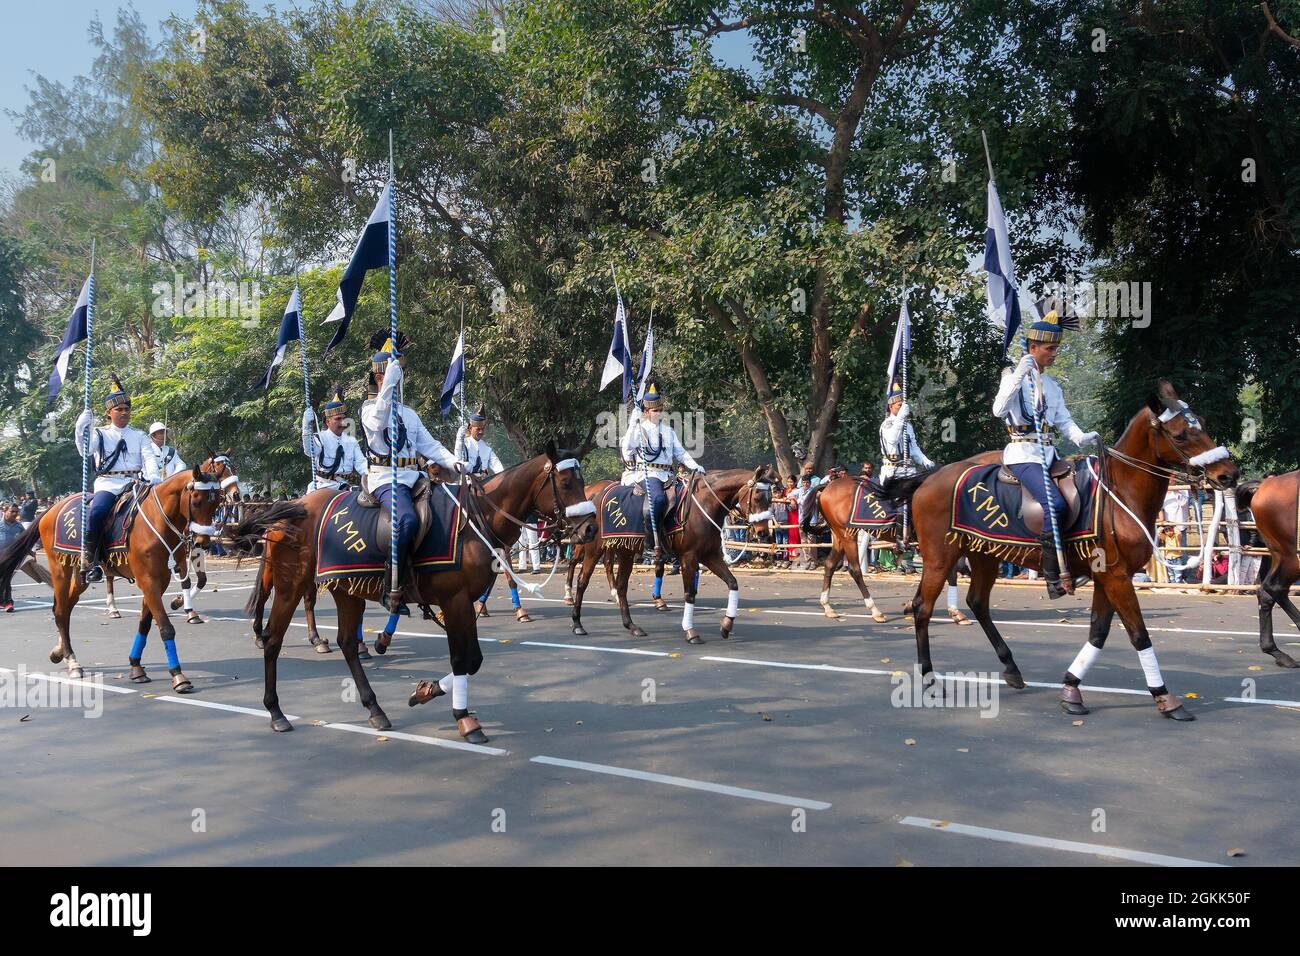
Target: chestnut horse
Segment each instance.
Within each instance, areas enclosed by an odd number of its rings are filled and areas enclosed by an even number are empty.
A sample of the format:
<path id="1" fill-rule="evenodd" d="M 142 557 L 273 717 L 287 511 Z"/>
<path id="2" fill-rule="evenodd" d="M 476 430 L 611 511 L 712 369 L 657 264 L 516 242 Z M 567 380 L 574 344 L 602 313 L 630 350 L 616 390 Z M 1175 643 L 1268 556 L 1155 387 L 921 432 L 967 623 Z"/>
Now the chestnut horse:
<path id="1" fill-rule="evenodd" d="M 174 572 L 184 574 L 190 549 L 205 549 L 217 532 L 212 522 L 224 495 L 231 502 L 239 500 L 238 480 L 226 455 L 211 456 L 190 471 L 181 471 L 144 491 L 130 534 L 125 559 L 114 568 L 116 574 L 134 580 L 144 597 L 136 637 L 129 657 L 131 682 L 150 683 L 140 657 L 152 624 L 156 619 L 167 655 L 173 688 L 178 693 L 193 693 L 193 686 L 183 673 L 175 647 L 175 629 L 168 617 L 164 595 Z M 50 509 L 0 555 L 0 581 L 8 581 L 39 539 L 49 559 L 54 595 L 54 614 L 60 641 L 49 654 L 52 664 L 66 661 L 70 678 L 84 676 L 71 645 L 70 629 L 71 611 L 86 588 L 76 557 L 57 556 L 53 547 L 56 517 L 64 501 L 77 499 L 74 493 Z"/>
<path id="2" fill-rule="evenodd" d="M 1237 488 L 1236 499 L 1239 508 L 1249 508 L 1253 515 L 1257 531 L 1267 545 L 1271 559 L 1269 571 L 1258 584 L 1258 595 L 1261 651 L 1271 656 L 1279 667 L 1298 668 L 1300 663 L 1276 646 L 1273 633 L 1272 613 L 1275 605 L 1280 605 L 1295 625 L 1300 626 L 1300 612 L 1290 598 L 1289 589 L 1300 576 L 1300 562 L 1297 558 L 1297 504 L 1300 494 L 1300 470 L 1243 483 Z"/>
<path id="3" fill-rule="evenodd" d="M 728 514 L 737 512 L 753 525 L 765 526 L 771 517 L 770 474 L 766 465 L 752 469 L 737 469 L 715 472 L 687 482 L 687 496 L 680 509 L 685 518 L 682 528 L 672 534 L 672 544 L 679 558 L 684 590 L 683 628 L 687 644 L 703 644 L 704 640 L 694 625 L 697 571 L 702 563 L 728 586 L 728 604 L 720 625 L 720 636 L 725 639 L 730 638 L 738 608 L 739 586 L 725 559 L 720 528 Z M 598 520 L 596 538 L 582 549 L 582 565 L 573 597 L 572 630 L 575 635 L 587 635 L 580 618 L 583 596 L 596 564 L 612 552 L 619 565 L 611 585 L 617 596 L 623 625 L 633 636 L 644 637 L 647 633 L 632 621 L 626 592 L 634 561 L 644 551 L 642 539 L 616 539 L 606 542 L 600 533 Z"/>
<path id="4" fill-rule="evenodd" d="M 596 534 L 591 505 L 585 501 L 582 474 L 575 458 L 561 459 L 552 441 L 545 452 L 492 477 L 470 495 L 462 518 L 466 523 L 460 569 L 417 573 L 415 587 L 418 603 L 440 605 L 453 671 L 440 681 L 421 681 L 408 702 L 413 706 L 453 691 L 453 712 L 460 735 L 472 743 L 486 743 L 488 739 L 468 710 L 468 677 L 477 672 L 483 659 L 478 640 L 474 603 L 508 561 L 509 548 L 519 537 L 523 517 L 535 512 L 555 522 L 560 536 L 567 532 L 578 542 L 588 541 Z M 281 710 L 277 690 L 277 661 L 291 617 L 307 592 L 316 588 L 316 532 L 322 511 L 336 492 L 324 488 L 291 502 L 279 503 L 238 526 L 233 535 L 245 549 L 260 536 L 266 537 L 265 561 L 271 568 L 275 597 L 264 633 L 264 705 L 270 714 L 272 730 L 283 733 L 294 729 Z M 338 613 L 337 640 L 373 728 L 386 730 L 393 726 L 378 703 L 358 657 L 359 630 L 367 599 L 381 601 L 386 582 L 379 580 L 374 593 L 362 595 L 331 588 Z M 260 578 L 245 610 L 251 612 L 260 598 Z M 456 486 L 434 484 L 429 493 L 443 495 Z M 382 653 L 388 645 L 382 634 L 375 646 Z M 491 548 L 480 539 L 479 533 L 493 543 Z"/>
<path id="5" fill-rule="evenodd" d="M 1071 574 L 1092 576 L 1094 584 L 1089 639 L 1064 675 L 1061 708 L 1070 714 L 1087 714 L 1078 685 L 1104 646 L 1114 615 L 1118 612 L 1141 662 L 1148 687 L 1161 714 L 1178 721 L 1195 718 L 1165 687 L 1131 579 L 1146 566 L 1155 548 L 1150 535 L 1172 477 L 1228 489 L 1235 484 L 1239 471 L 1224 448 L 1217 447 L 1200 422 L 1167 381 L 1161 381 L 1156 395 L 1132 417 L 1118 443 L 1101 453 L 1099 494 L 1103 495 L 1099 538 L 1090 556 L 1068 555 L 1070 568 L 1062 568 L 1063 581 Z M 928 627 L 934 604 L 952 567 L 962 554 L 968 557 L 972 576 L 966 600 L 1004 666 L 1002 676 L 1009 687 L 1026 687 L 1010 650 L 991 620 L 989 596 L 997 576 L 999 558 L 974 548 L 962 535 L 948 540 L 951 503 L 958 478 L 977 458 L 944 467 L 920 479 L 894 478 L 882 483 L 883 492 L 897 500 L 910 500 L 924 566 L 915 602 L 915 632 L 922 682 L 934 682 Z M 1041 569 L 1040 550 L 1033 545 L 1011 560 L 1023 566 Z"/>

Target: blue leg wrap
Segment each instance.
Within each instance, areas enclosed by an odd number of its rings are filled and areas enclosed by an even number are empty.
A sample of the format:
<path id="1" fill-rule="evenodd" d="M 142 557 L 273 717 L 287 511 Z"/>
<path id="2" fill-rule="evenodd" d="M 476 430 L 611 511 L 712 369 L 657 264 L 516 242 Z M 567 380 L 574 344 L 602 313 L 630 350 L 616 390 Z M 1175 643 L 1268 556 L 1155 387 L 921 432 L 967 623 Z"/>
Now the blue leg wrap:
<path id="1" fill-rule="evenodd" d="M 173 639 L 163 641 L 169 668 L 176 669 L 180 668 L 180 662 L 176 647 L 175 640 Z"/>
<path id="2" fill-rule="evenodd" d="M 515 609 L 519 609 L 521 605 L 517 586 L 512 582 L 510 586 L 510 591 L 511 603 Z"/>
<path id="3" fill-rule="evenodd" d="M 653 597 L 660 598 L 661 594 L 663 578 L 657 575 L 654 580 L 652 592 Z"/>
<path id="4" fill-rule="evenodd" d="M 134 638 L 130 654 L 130 659 L 135 660 L 140 659 L 147 640 L 146 636 L 137 632 Z"/>
<path id="5" fill-rule="evenodd" d="M 699 583 L 700 577 L 700 572 L 698 569 L 695 574 L 694 579 L 693 590 L 698 592 Z"/>
<path id="6" fill-rule="evenodd" d="M 389 634 L 395 634 L 396 629 L 399 618 L 398 614 L 394 613 L 389 615 L 388 621 L 385 627 L 385 632 Z"/>

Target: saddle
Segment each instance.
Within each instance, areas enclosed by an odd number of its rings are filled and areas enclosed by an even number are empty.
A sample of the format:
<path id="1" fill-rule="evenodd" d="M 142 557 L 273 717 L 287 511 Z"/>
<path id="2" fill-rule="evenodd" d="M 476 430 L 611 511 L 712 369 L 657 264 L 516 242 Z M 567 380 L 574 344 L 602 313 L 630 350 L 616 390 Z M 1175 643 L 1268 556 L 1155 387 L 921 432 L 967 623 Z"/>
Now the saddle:
<path id="1" fill-rule="evenodd" d="M 411 496 L 414 509 L 420 525 L 415 538 L 409 545 L 412 554 L 416 552 L 427 534 L 432 523 L 433 519 L 429 497 L 432 482 L 422 473 L 411 488 Z M 391 544 L 391 509 L 381 507 L 381 503 L 371 492 L 368 486 L 368 475 L 362 475 L 360 490 L 356 500 L 358 505 L 364 508 L 380 508 L 377 529 L 378 541 L 386 550 Z"/>
<path id="2" fill-rule="evenodd" d="M 672 528 L 676 526 L 678 513 L 685 498 L 686 485 L 679 477 L 675 476 L 668 481 L 662 482 L 667 503 L 665 509 L 664 521 L 667 527 Z M 642 514 L 647 526 L 649 525 L 650 502 L 643 483 L 631 484 L 633 496 L 644 498 L 641 506 Z"/>
<path id="3" fill-rule="evenodd" d="M 97 541 L 97 553 L 89 556 L 92 561 L 106 561 L 116 569 L 125 567 L 130 537 L 140 504 L 151 487 L 147 482 L 133 481 L 117 497 Z M 66 563 L 71 563 L 68 559 L 79 559 L 81 543 L 80 509 L 78 505 L 78 495 L 73 494 L 58 505 L 53 545 L 55 553 Z M 121 570 L 114 570 L 121 576 Z"/>
<path id="4" fill-rule="evenodd" d="M 1061 526 L 1063 530 L 1073 527 L 1079 516 L 1082 505 L 1082 497 L 1076 484 L 1074 468 L 1068 460 L 1057 457 L 1049 468 L 1049 474 L 1066 504 L 1066 510 Z M 1042 536 L 1044 524 L 1044 507 L 1031 495 L 1026 493 L 1021 483 L 1003 463 L 997 473 L 998 483 L 1019 488 L 1019 504 L 1018 515 L 1028 530 L 1037 535 Z"/>

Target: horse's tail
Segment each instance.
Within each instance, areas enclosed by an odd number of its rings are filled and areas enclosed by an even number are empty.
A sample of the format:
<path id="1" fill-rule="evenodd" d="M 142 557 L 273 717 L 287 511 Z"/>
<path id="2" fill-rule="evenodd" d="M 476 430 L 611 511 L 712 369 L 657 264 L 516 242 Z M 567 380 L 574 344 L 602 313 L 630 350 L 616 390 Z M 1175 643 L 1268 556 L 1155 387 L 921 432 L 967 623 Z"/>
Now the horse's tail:
<path id="1" fill-rule="evenodd" d="M 21 564 L 27 559 L 40 536 L 39 521 L 34 519 L 29 527 L 24 530 L 20 535 L 0 552 L 0 590 L 10 583 L 13 575 Z"/>
<path id="2" fill-rule="evenodd" d="M 869 482 L 870 489 L 876 493 L 877 497 L 889 500 L 897 504 L 905 504 L 910 505 L 912 498 L 921 485 L 932 473 L 934 469 L 927 469 L 910 476 L 892 476 L 881 482 Z"/>
<path id="3" fill-rule="evenodd" d="M 230 546 L 241 554 L 251 555 L 271 525 L 284 521 L 299 521 L 307 517 L 308 511 L 300 501 L 285 501 L 272 504 L 255 515 L 242 521 L 227 533 Z"/>
<path id="4" fill-rule="evenodd" d="M 1238 509 L 1246 509 L 1250 507 L 1253 498 L 1262 483 L 1262 479 L 1253 479 L 1236 485 L 1235 490 L 1235 497 Z"/>
<path id="5" fill-rule="evenodd" d="M 804 501 L 805 507 L 801 508 L 803 515 L 800 520 L 800 529 L 802 534 L 808 534 L 812 532 L 812 515 L 816 512 L 820 495 L 826 486 L 823 482 L 810 490 L 809 497 Z"/>

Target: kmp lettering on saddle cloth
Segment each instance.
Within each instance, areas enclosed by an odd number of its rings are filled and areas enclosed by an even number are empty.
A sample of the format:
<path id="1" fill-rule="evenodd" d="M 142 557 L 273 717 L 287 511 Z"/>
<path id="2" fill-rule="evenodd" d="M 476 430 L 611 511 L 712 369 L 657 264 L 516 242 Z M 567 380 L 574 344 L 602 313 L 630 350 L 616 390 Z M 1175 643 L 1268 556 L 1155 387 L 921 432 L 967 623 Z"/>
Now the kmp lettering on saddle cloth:
<path id="1" fill-rule="evenodd" d="M 387 518 L 387 511 L 381 507 L 363 507 L 356 502 L 361 490 L 353 489 L 335 495 L 323 510 L 318 532 L 316 582 L 321 586 L 358 592 L 382 586 L 389 556 L 389 543 L 387 533 L 380 540 L 379 523 L 381 513 Z M 419 571 L 455 570 L 460 567 L 463 547 L 461 504 L 436 489 L 430 489 L 428 496 L 432 513 L 432 521 L 412 560 L 412 566 Z"/>
<path id="2" fill-rule="evenodd" d="M 860 481 L 855 489 L 854 496 L 847 527 L 852 528 L 881 529 L 893 526 L 901 512 L 891 501 L 878 498 L 869 488 L 865 481 Z"/>
<path id="3" fill-rule="evenodd" d="M 55 557 L 63 564 L 74 564 L 80 561 L 81 547 L 81 511 L 76 494 L 56 504 L 55 532 L 53 544 Z M 131 520 L 139 506 L 138 501 L 131 501 L 117 508 L 103 534 L 102 540 L 110 563 L 114 566 L 126 565 L 128 558 L 128 538 Z"/>
<path id="4" fill-rule="evenodd" d="M 601 494 L 596 503 L 601 523 L 601 537 L 607 547 L 617 546 L 621 540 L 644 540 L 646 527 L 644 506 L 646 499 L 644 495 L 636 493 L 641 490 L 640 486 L 612 485 Z M 673 505 L 665 515 L 665 529 L 669 535 L 680 531 L 678 508 Z"/>
<path id="5" fill-rule="evenodd" d="M 950 522 L 950 541 L 962 536 L 977 551 L 989 553 L 1012 560 L 1038 550 L 1040 539 L 1025 526 L 1019 515 L 1021 488 L 996 480 L 1000 464 L 971 466 L 961 476 L 954 486 Z M 1095 457 L 1074 461 L 1075 482 L 1080 494 L 1081 503 L 1079 515 L 1071 527 L 1061 529 L 1061 540 L 1074 546 L 1077 556 L 1087 559 L 1090 555 L 1090 543 L 1099 537 L 1100 497 L 1096 493 L 1096 484 L 1088 464 L 1095 470 L 1097 466 Z"/>

